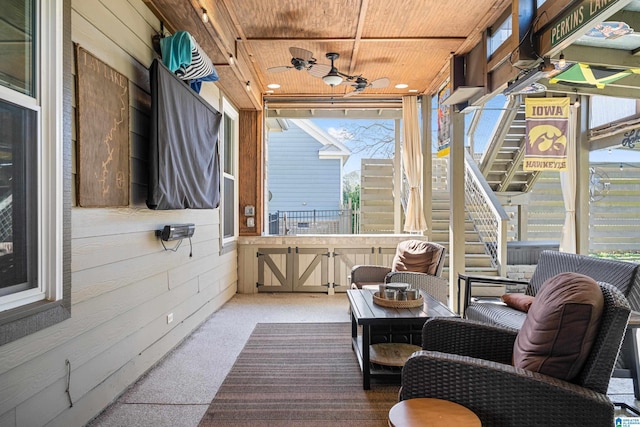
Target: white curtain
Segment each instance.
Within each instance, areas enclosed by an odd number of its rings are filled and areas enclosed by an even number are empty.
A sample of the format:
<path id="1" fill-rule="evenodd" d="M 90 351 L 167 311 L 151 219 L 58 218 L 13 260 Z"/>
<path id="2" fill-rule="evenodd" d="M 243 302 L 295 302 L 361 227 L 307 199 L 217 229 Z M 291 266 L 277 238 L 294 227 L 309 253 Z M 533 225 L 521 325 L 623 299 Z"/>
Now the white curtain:
<path id="1" fill-rule="evenodd" d="M 421 193 L 422 167 L 423 161 L 420 138 L 418 106 L 416 96 L 403 96 L 403 141 L 402 156 L 404 168 L 409 187 L 409 194 L 406 213 L 404 231 L 413 232 L 421 232 L 427 229 L 426 221 L 424 216 Z"/>
<path id="2" fill-rule="evenodd" d="M 565 221 L 562 230 L 559 248 L 561 252 L 576 253 L 576 225 L 575 221 L 576 217 L 575 209 L 576 189 L 576 108 L 572 104 L 570 108 L 568 138 L 567 139 L 567 171 L 560 173 L 561 186 L 565 208 Z"/>

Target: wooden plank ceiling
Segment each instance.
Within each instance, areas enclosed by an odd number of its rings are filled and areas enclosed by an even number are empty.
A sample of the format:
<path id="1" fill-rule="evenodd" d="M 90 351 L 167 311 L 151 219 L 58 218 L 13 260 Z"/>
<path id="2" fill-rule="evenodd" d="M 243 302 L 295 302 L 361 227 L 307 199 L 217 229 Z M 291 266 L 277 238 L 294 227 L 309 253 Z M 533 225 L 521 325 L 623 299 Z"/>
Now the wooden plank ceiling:
<path id="1" fill-rule="evenodd" d="M 432 94 L 447 77 L 451 55 L 466 53 L 480 40 L 482 31 L 511 6 L 511 0 L 466 0 L 463 8 L 460 2 L 412 0 L 383 1 L 374 0 L 144 0 L 170 31 L 187 30 L 194 36 L 213 61 L 220 76 L 218 84 L 240 109 L 262 109 L 264 97 L 275 104 L 286 100 L 321 105 L 324 101 L 334 104 L 345 102 L 362 103 L 371 98 L 375 100 L 398 99 L 407 94 Z M 363 76 L 368 82 L 387 77 L 391 83 L 383 88 L 368 87 L 354 96 L 343 97 L 355 88 L 349 84 L 330 87 L 321 78 L 305 70 L 288 69 L 279 73 L 269 72 L 269 68 L 291 65 L 290 46 L 312 52 L 315 59 L 326 68 L 331 62 L 325 57 L 329 51 L 340 54 L 335 64 L 339 71 L 350 76 Z M 209 22 L 205 24 L 201 21 L 202 8 L 208 12 Z M 269 94 L 267 84 L 277 83 L 281 86 Z M 396 84 L 407 84 L 406 88 L 397 89 Z M 245 90 L 249 81 L 251 91 Z"/>

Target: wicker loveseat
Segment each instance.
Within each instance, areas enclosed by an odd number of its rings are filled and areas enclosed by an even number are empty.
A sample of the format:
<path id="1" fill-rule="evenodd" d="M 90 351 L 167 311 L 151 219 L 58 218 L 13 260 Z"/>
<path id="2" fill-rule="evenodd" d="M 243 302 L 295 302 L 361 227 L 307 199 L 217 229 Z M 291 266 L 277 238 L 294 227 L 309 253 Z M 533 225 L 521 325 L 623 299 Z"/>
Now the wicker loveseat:
<path id="1" fill-rule="evenodd" d="M 599 282 L 606 282 L 618 289 L 627 298 L 632 311 L 640 311 L 640 264 L 629 262 L 606 259 L 555 251 L 542 251 L 532 277 L 527 286 L 525 295 L 535 296 L 544 282 L 548 279 L 560 273 L 567 272 L 573 272 L 583 274 L 590 277 Z M 482 302 L 476 302 L 468 300 L 465 304 L 465 318 L 509 328 L 520 329 L 524 321 L 526 313 L 500 303 Z M 627 337 L 620 357 L 616 366 L 618 372 L 630 370 L 635 366 L 631 338 Z M 639 386 L 638 373 L 633 369 L 630 373 L 634 382 L 634 389 L 638 399 Z M 501 278 L 495 278 L 491 283 L 498 284 Z M 467 285 L 474 279 L 470 275 Z"/>
<path id="2" fill-rule="evenodd" d="M 454 319 L 434 318 L 427 320 L 422 331 L 422 351 L 415 352 L 405 363 L 402 373 L 402 385 L 399 396 L 400 400 L 424 397 L 438 398 L 455 402 L 467 407 L 479 417 L 483 426 L 513 427 L 530 426 L 612 426 L 615 406 L 606 395 L 613 367 L 618 354 L 629 316 L 629 306 L 625 297 L 615 288 L 605 283 L 598 283 L 604 298 L 604 307 L 595 339 L 581 370 L 570 380 L 561 379 L 512 365 L 515 343 L 518 337 L 518 330 L 491 325 L 481 322 L 458 318 Z"/>

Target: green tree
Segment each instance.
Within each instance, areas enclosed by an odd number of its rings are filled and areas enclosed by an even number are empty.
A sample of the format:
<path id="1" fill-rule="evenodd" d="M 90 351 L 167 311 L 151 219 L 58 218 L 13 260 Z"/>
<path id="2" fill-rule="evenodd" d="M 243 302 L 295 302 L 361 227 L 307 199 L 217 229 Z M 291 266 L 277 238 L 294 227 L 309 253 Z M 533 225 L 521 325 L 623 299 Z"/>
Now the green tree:
<path id="1" fill-rule="evenodd" d="M 343 201 L 345 207 L 349 206 L 349 201 L 351 201 L 351 209 L 359 209 L 360 205 L 360 184 L 357 184 L 355 187 L 347 191 L 346 188 L 343 194 L 344 198 Z"/>
<path id="2" fill-rule="evenodd" d="M 358 172 L 354 171 L 343 176 L 343 205 L 345 208 L 349 206 L 349 201 L 351 201 L 351 209 L 359 209 L 360 205 L 360 177 Z"/>

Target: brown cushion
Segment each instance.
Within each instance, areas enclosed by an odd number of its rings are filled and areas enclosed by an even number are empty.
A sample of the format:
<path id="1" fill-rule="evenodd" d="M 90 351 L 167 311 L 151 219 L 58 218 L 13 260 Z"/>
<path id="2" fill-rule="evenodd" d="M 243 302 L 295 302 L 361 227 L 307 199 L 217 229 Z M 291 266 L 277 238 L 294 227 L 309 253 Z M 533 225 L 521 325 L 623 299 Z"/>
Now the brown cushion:
<path id="1" fill-rule="evenodd" d="M 524 312 L 528 312 L 531 305 L 535 297 L 528 295 L 516 293 L 512 294 L 504 294 L 501 298 L 504 303 L 508 306 L 520 311 Z"/>
<path id="2" fill-rule="evenodd" d="M 408 240 L 399 243 L 393 260 L 392 271 L 400 272 L 404 271 L 424 273 L 435 275 L 441 255 L 442 249 L 429 242 L 418 240 Z"/>
<path id="3" fill-rule="evenodd" d="M 526 369 L 570 381 L 579 373 L 589 353 L 598 330 L 604 303 L 602 293 L 598 285 L 592 278 L 576 273 L 561 273 L 547 280 L 542 286 L 531 305 L 521 329 L 516 338 L 513 357 L 514 366 Z"/>

